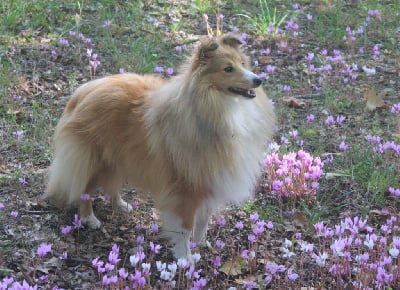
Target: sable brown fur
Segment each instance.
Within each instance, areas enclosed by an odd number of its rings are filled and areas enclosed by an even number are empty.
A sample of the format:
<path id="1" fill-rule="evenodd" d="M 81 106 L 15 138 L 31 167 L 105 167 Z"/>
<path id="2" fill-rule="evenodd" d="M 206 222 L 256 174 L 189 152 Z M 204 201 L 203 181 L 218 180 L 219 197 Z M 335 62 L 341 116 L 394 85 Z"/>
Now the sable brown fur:
<path id="1" fill-rule="evenodd" d="M 93 212 L 91 202 L 79 200 L 83 192 L 92 195 L 100 188 L 111 196 L 115 205 L 130 211 L 130 206 L 120 198 L 121 187 L 127 184 L 152 195 L 156 207 L 160 210 L 165 235 L 171 239 L 175 256 L 191 257 L 188 244 L 191 234 L 198 243 L 203 239 L 210 214 L 218 207 L 230 202 L 237 203 L 249 197 L 261 172 L 261 161 L 263 153 L 271 137 L 274 124 L 274 115 L 271 104 L 260 86 L 261 80 L 249 70 L 249 60 L 241 50 L 240 41 L 236 37 L 230 35 L 212 39 L 205 39 L 191 59 L 183 66 L 180 73 L 168 81 L 152 75 L 123 74 L 115 75 L 92 81 L 78 88 L 69 101 L 57 127 L 54 137 L 54 159 L 50 168 L 47 196 L 59 206 L 80 203 L 80 215 L 89 226 L 96 229 L 100 224 Z"/>

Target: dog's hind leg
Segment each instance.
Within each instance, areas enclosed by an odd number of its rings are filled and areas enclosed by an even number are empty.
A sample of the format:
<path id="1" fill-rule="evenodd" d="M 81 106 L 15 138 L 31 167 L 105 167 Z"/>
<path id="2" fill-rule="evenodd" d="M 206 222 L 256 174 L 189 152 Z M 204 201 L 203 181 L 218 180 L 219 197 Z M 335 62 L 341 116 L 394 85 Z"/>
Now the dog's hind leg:
<path id="1" fill-rule="evenodd" d="M 117 193 L 113 193 L 112 195 L 112 199 L 113 209 L 115 208 L 127 213 L 132 211 L 133 209 L 132 205 L 131 205 L 127 202 L 121 198 L 121 194 L 119 192 Z"/>
<path id="2" fill-rule="evenodd" d="M 82 220 L 82 223 L 87 226 L 91 229 L 96 229 L 100 228 L 101 224 L 101 223 L 94 214 L 93 207 L 93 203 L 91 199 L 92 198 L 87 199 L 81 197 L 79 207 L 79 213 Z M 85 190 L 85 193 L 89 194 L 89 196 L 92 196 L 95 192 L 97 188 L 97 182 L 96 178 L 92 178 Z"/>
<path id="3" fill-rule="evenodd" d="M 91 229 L 96 229 L 100 228 L 101 224 L 101 223 L 94 214 L 92 204 L 92 200 L 88 199 L 90 200 L 82 200 L 80 201 L 79 212 L 83 224 L 87 226 Z"/>
<path id="4" fill-rule="evenodd" d="M 119 210 L 123 212 L 130 212 L 134 209 L 133 208 L 129 203 L 122 199 L 121 195 L 120 193 L 123 182 L 119 177 L 120 175 L 116 173 L 109 169 L 104 172 L 102 177 L 101 177 L 103 181 L 102 183 L 102 187 L 105 193 L 109 194 L 111 198 L 113 210 Z"/>

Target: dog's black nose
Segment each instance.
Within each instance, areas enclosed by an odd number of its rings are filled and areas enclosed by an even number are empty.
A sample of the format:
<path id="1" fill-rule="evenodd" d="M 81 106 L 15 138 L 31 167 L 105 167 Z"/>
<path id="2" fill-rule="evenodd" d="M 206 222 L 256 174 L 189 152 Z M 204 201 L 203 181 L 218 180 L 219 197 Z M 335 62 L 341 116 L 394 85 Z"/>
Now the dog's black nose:
<path id="1" fill-rule="evenodd" d="M 255 78 L 257 79 L 253 79 L 253 83 L 255 87 L 257 87 L 261 85 L 262 81 L 260 78 Z"/>

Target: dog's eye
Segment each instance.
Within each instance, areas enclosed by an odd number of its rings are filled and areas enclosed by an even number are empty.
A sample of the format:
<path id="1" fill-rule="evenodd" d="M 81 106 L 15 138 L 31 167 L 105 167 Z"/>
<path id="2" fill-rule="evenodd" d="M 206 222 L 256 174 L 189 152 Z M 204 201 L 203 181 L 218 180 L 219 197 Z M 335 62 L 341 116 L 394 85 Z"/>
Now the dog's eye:
<path id="1" fill-rule="evenodd" d="M 234 68 L 231 66 L 229 66 L 225 68 L 224 71 L 228 73 L 229 73 L 233 72 Z"/>

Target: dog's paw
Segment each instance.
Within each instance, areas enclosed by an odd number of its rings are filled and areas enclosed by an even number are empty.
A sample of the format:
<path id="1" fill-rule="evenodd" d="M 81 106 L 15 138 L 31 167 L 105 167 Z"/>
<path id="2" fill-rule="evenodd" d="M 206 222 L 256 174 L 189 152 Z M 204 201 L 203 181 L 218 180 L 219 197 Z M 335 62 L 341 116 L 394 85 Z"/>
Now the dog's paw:
<path id="1" fill-rule="evenodd" d="M 90 215 L 85 217 L 82 217 L 82 223 L 88 227 L 88 228 L 93 229 L 99 229 L 101 226 L 101 222 L 96 218 L 97 217 L 93 214 Z"/>
<path id="2" fill-rule="evenodd" d="M 173 254 L 176 259 L 182 258 L 186 258 L 189 262 L 193 262 L 192 257 L 191 251 L 188 243 L 186 243 L 186 241 L 182 239 L 183 240 L 178 241 L 172 248 L 172 250 Z"/>
<path id="3" fill-rule="evenodd" d="M 122 199 L 120 199 L 117 203 L 118 208 L 123 212 L 131 212 L 133 211 L 133 207 L 127 202 Z"/>

